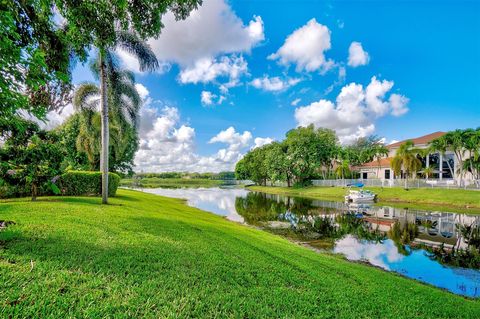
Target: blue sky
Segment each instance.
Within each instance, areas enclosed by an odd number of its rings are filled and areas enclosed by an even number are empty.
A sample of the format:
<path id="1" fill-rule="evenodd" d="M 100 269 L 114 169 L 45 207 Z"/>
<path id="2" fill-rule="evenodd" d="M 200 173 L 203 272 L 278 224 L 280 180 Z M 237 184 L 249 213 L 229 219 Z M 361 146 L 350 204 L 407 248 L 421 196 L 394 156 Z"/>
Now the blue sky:
<path id="1" fill-rule="evenodd" d="M 237 160 L 250 148 L 274 140 L 281 140 L 289 129 L 311 123 L 336 129 L 341 141 L 347 143 L 360 136 L 376 134 L 388 142 L 417 136 L 435 131 L 480 126 L 480 1 L 239 1 L 205 0 L 203 6 L 184 22 L 175 22 L 167 15 L 164 20 L 166 27 L 158 40 L 148 41 L 164 67 L 155 74 L 137 74 L 138 87 L 145 99 L 141 125 L 141 149 L 137 155 L 137 170 L 152 171 L 179 170 L 215 171 L 232 168 Z M 92 79 L 87 68 L 79 64 L 74 72 L 74 83 Z M 125 67 L 135 70 L 135 60 L 119 51 L 121 61 Z"/>

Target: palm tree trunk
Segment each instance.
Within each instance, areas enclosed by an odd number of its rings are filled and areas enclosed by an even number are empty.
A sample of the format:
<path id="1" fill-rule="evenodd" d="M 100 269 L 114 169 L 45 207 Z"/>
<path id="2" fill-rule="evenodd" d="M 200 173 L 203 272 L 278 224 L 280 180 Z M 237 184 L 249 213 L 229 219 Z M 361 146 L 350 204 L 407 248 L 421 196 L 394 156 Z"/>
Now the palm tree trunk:
<path id="1" fill-rule="evenodd" d="M 106 85 L 107 77 L 105 68 L 104 57 L 104 53 L 102 50 L 100 53 L 100 80 L 101 102 L 101 144 L 102 142 L 101 159 L 100 167 L 102 174 L 102 203 L 107 205 L 108 201 L 108 172 L 109 168 L 108 161 L 109 156 L 108 152 L 109 148 L 109 120 L 108 115 L 107 92 L 107 83 Z"/>

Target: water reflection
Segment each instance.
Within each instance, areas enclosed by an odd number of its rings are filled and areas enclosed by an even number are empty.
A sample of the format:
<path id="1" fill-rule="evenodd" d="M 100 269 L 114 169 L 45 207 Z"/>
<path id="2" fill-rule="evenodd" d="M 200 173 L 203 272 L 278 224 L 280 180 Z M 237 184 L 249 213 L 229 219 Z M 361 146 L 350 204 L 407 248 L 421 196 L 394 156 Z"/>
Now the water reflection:
<path id="1" fill-rule="evenodd" d="M 349 204 L 289 197 L 250 192 L 239 188 L 224 189 L 218 188 L 202 189 L 150 189 L 145 191 L 165 196 L 185 198 L 190 205 L 225 216 L 232 220 L 258 226 L 266 230 L 304 243 L 314 247 L 342 254 L 349 260 L 364 261 L 387 270 L 397 272 L 409 277 L 449 290 L 455 293 L 475 297 L 480 296 L 480 248 L 480 216 L 442 212 L 412 210 L 359 204 Z"/>

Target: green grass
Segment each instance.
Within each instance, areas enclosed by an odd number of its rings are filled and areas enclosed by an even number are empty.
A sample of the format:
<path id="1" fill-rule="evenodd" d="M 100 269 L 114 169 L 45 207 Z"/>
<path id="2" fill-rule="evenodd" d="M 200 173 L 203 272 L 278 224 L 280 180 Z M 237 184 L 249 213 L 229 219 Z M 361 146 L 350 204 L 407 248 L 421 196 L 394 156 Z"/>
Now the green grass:
<path id="1" fill-rule="evenodd" d="M 59 318 L 76 317 L 101 318 L 126 318 L 139 317 L 162 318 L 208 318 L 212 317 L 259 318 L 477 318 L 480 313 L 480 300 L 471 300 L 365 265 L 348 262 L 337 256 L 317 253 L 269 233 L 227 221 L 221 217 L 186 206 L 183 201 L 127 190 L 119 190 L 119 196 L 111 199 L 111 205 L 101 206 L 99 198 L 45 198 L 35 203 L 25 199 L 0 201 L 0 218 L 17 222 L 0 233 L 0 317 Z"/>
<path id="2" fill-rule="evenodd" d="M 480 214 L 480 191 L 470 190 L 448 189 L 430 189 L 426 188 L 420 189 L 387 188 L 373 187 L 366 188 L 373 191 L 378 195 L 379 204 L 431 210 L 443 210 L 476 214 Z M 299 196 L 316 199 L 329 200 L 343 200 L 346 193 L 346 188 L 340 187 L 312 187 L 298 188 L 276 187 L 250 186 L 249 190 L 258 191 L 274 194 L 278 194 L 294 196 Z"/>
<path id="3" fill-rule="evenodd" d="M 171 178 L 159 178 L 154 177 L 150 178 L 143 178 L 136 181 L 132 179 L 121 179 L 120 186 L 132 187 L 136 183 L 136 187 L 152 188 L 163 187 L 214 187 L 219 186 L 224 184 L 225 182 L 221 180 L 201 179 L 193 179 Z"/>

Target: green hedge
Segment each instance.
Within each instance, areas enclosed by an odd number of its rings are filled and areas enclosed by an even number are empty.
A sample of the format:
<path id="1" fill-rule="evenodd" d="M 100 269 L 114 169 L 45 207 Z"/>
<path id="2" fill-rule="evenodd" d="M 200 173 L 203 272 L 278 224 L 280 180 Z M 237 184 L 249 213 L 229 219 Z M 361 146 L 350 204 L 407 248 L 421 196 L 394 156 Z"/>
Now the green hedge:
<path id="1" fill-rule="evenodd" d="M 96 196 L 101 195 L 102 183 L 102 176 L 101 172 L 95 171 L 69 171 L 63 174 L 62 174 L 58 182 L 62 195 L 77 196 Z M 109 196 L 115 196 L 121 178 L 115 173 L 109 173 Z"/>

